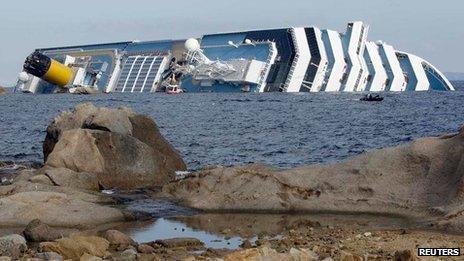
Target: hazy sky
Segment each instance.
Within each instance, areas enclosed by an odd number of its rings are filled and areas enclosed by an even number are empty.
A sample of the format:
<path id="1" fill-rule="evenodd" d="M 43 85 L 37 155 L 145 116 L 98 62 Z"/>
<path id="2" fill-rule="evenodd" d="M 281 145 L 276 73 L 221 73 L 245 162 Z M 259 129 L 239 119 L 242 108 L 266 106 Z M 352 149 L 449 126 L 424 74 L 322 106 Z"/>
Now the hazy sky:
<path id="1" fill-rule="evenodd" d="M 13 84 L 26 56 L 36 48 L 132 40 L 180 39 L 210 33 L 251 29 L 314 25 L 318 27 L 344 31 L 348 21 L 361 20 L 371 25 L 369 40 L 383 40 L 393 45 L 398 49 L 416 54 L 430 61 L 443 71 L 453 71 L 464 72 L 464 0 L 443 0 L 439 1 L 417 0 L 244 0 L 163 0 L 101 1 L 93 0 L 68 1 L 62 0 L 4 0 L 0 5 L 0 84 Z"/>

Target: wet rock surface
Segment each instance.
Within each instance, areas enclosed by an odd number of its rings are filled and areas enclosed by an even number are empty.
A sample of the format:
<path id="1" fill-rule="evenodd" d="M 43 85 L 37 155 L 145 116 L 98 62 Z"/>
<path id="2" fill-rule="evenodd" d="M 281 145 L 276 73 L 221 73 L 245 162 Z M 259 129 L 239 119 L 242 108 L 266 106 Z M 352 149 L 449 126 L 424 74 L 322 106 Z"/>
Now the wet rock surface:
<path id="1" fill-rule="evenodd" d="M 415 217 L 419 219 L 432 219 L 435 226 L 451 231 L 464 232 L 464 208 L 461 202 L 463 197 L 464 169 L 464 128 L 459 133 L 436 138 L 423 138 L 406 145 L 369 152 L 340 163 L 325 165 L 314 165 L 287 170 L 276 170 L 266 166 L 256 165 L 233 167 L 219 167 L 198 172 L 190 175 L 184 179 L 166 185 L 163 189 L 164 195 L 170 196 L 188 206 L 207 211 L 237 211 L 254 213 L 265 212 L 309 212 L 372 213 Z"/>

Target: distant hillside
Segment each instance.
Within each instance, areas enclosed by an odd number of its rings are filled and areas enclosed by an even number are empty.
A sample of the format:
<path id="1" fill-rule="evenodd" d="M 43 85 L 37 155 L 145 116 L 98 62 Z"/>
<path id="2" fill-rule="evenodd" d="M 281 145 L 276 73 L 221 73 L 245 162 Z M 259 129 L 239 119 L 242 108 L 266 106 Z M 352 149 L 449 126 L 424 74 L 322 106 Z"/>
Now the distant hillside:
<path id="1" fill-rule="evenodd" d="M 448 72 L 444 74 L 446 75 L 446 77 L 451 81 L 464 81 L 464 73 L 460 72 Z"/>

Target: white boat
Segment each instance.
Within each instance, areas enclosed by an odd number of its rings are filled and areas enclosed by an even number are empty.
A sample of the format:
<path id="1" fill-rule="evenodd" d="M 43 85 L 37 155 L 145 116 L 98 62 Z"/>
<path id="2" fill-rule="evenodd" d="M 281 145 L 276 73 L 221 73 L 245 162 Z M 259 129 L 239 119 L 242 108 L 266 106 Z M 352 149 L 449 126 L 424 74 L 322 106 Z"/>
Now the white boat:
<path id="1" fill-rule="evenodd" d="M 165 92 L 168 94 L 179 94 L 184 92 L 180 87 L 176 86 L 171 86 L 167 87 Z"/>

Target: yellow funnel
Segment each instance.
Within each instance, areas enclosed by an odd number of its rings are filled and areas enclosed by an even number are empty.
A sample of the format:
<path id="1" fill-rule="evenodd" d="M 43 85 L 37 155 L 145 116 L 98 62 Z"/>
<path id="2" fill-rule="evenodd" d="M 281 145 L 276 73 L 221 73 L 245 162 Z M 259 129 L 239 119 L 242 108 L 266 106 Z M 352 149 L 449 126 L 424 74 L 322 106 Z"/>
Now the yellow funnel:
<path id="1" fill-rule="evenodd" d="M 73 70 L 70 68 L 60 63 L 55 60 L 51 59 L 51 63 L 49 68 L 42 78 L 46 81 L 53 84 L 63 87 L 69 84 L 71 81 L 73 77 Z"/>

